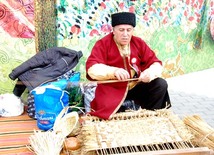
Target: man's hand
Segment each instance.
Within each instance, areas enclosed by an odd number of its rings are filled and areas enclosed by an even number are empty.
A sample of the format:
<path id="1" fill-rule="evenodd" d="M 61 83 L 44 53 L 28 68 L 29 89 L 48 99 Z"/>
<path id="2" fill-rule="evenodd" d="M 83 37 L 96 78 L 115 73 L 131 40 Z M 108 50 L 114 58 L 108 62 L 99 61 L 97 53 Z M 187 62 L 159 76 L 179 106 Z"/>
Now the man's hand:
<path id="1" fill-rule="evenodd" d="M 115 77 L 119 80 L 125 80 L 130 78 L 130 76 L 127 70 L 126 70 L 122 68 L 118 68 L 120 69 L 116 69 L 114 73 Z"/>
<path id="2" fill-rule="evenodd" d="M 139 79 L 139 81 L 141 81 L 145 83 L 149 83 L 151 80 L 150 74 L 148 69 L 147 69 L 142 72 L 141 73 Z"/>

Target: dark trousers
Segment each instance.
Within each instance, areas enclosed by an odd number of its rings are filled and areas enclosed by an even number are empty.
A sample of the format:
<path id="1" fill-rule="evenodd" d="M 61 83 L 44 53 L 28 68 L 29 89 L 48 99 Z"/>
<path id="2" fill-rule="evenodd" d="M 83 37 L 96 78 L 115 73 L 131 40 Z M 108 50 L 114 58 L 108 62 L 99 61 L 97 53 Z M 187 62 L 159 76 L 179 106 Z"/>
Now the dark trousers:
<path id="1" fill-rule="evenodd" d="M 160 78 L 156 78 L 158 79 L 155 79 L 149 83 L 145 83 L 141 82 L 136 85 L 135 87 L 130 90 L 129 91 L 127 95 L 126 100 L 134 100 L 135 103 L 141 106 L 141 108 L 149 110 L 153 110 L 158 109 L 167 108 L 171 107 L 170 98 L 168 92 L 168 85 L 165 79 Z"/>

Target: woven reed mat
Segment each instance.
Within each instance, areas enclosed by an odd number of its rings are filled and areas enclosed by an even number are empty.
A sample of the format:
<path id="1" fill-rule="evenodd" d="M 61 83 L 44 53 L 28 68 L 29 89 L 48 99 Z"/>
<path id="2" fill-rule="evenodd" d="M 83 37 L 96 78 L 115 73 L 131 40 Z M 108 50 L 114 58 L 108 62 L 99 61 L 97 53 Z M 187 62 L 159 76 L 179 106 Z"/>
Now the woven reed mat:
<path id="1" fill-rule="evenodd" d="M 83 141 L 83 145 L 82 150 L 83 154 L 114 154 L 113 152 L 119 153 L 136 152 L 153 151 L 160 150 L 175 149 L 195 147 L 191 144 L 192 134 L 186 127 L 182 120 L 177 116 L 167 109 L 154 111 L 150 111 L 141 109 L 141 110 L 115 114 L 111 120 L 102 120 L 96 117 L 89 116 L 83 125 L 81 130 L 80 135 Z"/>
<path id="2" fill-rule="evenodd" d="M 36 123 L 36 120 L 32 119 L 28 116 L 26 112 L 25 113 L 19 116 L 13 117 L 0 117 L 0 155 L 13 155 L 17 154 L 22 155 L 33 155 L 33 153 L 29 151 L 29 149 L 25 146 L 30 144 L 28 143 L 29 137 L 32 133 L 33 135 L 34 129 L 37 130 L 38 130 Z"/>

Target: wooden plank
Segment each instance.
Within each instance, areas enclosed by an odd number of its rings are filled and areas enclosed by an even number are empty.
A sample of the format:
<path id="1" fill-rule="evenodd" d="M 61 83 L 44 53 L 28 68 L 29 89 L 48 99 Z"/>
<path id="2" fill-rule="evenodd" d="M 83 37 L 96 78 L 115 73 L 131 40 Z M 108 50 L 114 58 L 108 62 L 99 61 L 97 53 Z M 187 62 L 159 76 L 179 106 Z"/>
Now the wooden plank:
<path id="1" fill-rule="evenodd" d="M 4 122 L 0 122 L 0 135 L 10 133 L 27 132 L 31 131 L 35 130 L 33 129 L 38 130 L 38 128 L 35 120 L 30 120 L 28 121 L 16 121 Z"/>
<path id="2" fill-rule="evenodd" d="M 33 153 L 25 146 L 29 145 L 29 136 L 33 134 L 34 132 L 34 130 L 39 130 L 37 126 L 37 124 L 36 120 L 33 119 L 28 116 L 26 112 L 22 114 L 23 115 L 12 117 L 0 117 L 0 155 L 33 155 Z"/>
<path id="3" fill-rule="evenodd" d="M 0 123 L 3 122 L 13 121 L 24 120 L 35 120 L 31 118 L 30 118 L 27 113 L 26 110 L 22 115 L 18 116 L 6 117 L 0 117 Z"/>
<path id="4" fill-rule="evenodd" d="M 0 155 L 33 155 L 35 154 L 31 152 L 26 146 L 21 146 L 23 147 L 13 148 L 1 149 L 0 151 Z"/>
<path id="5" fill-rule="evenodd" d="M 26 133 L 12 134 L 8 134 L 0 135 L 0 149 L 10 147 L 17 147 L 25 145 L 28 145 L 29 143 L 29 137 L 32 133 L 33 134 L 33 132 L 31 133 Z"/>

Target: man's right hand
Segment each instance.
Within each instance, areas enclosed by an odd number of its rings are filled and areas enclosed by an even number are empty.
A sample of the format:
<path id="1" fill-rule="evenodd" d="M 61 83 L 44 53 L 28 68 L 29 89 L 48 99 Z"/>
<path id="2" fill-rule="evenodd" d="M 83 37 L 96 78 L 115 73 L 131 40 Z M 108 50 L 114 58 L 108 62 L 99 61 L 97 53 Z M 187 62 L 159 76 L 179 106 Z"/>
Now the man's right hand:
<path id="1" fill-rule="evenodd" d="M 119 69 L 116 69 L 114 73 L 115 77 L 119 80 L 126 80 L 130 78 L 130 76 L 127 70 L 126 70 L 122 68 L 117 68 Z"/>

